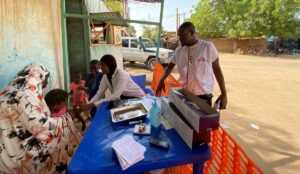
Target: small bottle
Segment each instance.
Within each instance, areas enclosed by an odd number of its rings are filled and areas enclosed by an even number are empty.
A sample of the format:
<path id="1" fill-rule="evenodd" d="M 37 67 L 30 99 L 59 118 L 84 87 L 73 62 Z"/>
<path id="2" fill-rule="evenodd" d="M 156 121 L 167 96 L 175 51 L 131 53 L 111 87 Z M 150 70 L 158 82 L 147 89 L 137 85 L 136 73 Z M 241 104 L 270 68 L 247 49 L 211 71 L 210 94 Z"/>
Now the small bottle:
<path id="1" fill-rule="evenodd" d="M 161 129 L 160 116 L 161 110 L 157 103 L 157 101 L 155 101 L 152 105 L 152 106 L 149 112 L 149 118 L 151 125 L 151 136 L 154 138 L 158 138 L 160 137 Z"/>
<path id="2" fill-rule="evenodd" d="M 152 105 L 152 106 L 149 112 L 149 119 L 152 126 L 157 127 L 160 125 L 160 107 L 158 105 L 156 100 Z"/>

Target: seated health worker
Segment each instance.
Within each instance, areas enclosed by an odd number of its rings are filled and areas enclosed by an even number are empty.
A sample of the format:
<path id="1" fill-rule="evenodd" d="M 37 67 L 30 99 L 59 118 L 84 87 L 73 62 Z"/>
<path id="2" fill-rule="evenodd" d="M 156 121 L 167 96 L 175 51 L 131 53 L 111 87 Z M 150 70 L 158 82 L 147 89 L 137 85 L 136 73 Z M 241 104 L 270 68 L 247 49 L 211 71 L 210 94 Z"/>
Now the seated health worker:
<path id="1" fill-rule="evenodd" d="M 117 68 L 117 66 L 116 59 L 111 55 L 104 55 L 100 60 L 100 67 L 104 75 L 100 83 L 99 89 L 95 95 L 86 105 L 82 105 L 81 108 L 83 110 L 89 110 L 95 107 L 98 107 L 101 103 L 111 101 L 122 99 L 138 98 L 146 96 L 143 90 L 133 81 L 128 72 L 125 71 Z M 105 93 L 107 89 L 110 91 L 110 95 L 106 96 L 105 97 Z"/>

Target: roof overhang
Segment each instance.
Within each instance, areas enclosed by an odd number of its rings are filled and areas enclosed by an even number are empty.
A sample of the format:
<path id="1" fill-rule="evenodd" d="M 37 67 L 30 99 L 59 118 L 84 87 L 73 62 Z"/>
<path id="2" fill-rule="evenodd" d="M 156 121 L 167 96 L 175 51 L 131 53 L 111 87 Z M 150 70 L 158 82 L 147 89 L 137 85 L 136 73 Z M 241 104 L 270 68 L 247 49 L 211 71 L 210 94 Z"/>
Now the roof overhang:
<path id="1" fill-rule="evenodd" d="M 95 24 L 100 24 L 104 22 L 107 23 L 118 26 L 121 26 L 128 27 L 128 25 L 127 21 L 123 18 L 119 12 L 103 12 L 101 13 L 90 13 L 90 18 L 93 22 Z"/>

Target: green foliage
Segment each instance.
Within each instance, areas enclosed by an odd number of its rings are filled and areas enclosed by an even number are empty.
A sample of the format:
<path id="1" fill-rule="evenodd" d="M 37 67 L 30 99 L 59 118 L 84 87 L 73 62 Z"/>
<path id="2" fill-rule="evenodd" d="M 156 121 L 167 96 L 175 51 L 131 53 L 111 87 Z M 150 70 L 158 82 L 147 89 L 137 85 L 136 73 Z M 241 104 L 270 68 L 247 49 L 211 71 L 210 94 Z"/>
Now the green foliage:
<path id="1" fill-rule="evenodd" d="M 208 37 L 230 37 L 234 38 L 243 37 L 278 36 L 282 38 L 300 37 L 299 35 L 300 25 L 299 21 L 300 19 L 296 17 L 300 10 L 300 0 L 201 0 L 198 4 L 190 19 L 195 25 L 201 36 Z"/>
<path id="2" fill-rule="evenodd" d="M 134 26 L 130 25 L 128 27 L 128 34 L 131 36 L 136 36 L 136 30 Z"/>
<path id="3" fill-rule="evenodd" d="M 158 31 L 157 27 L 153 27 L 145 26 L 143 28 L 143 33 L 142 37 L 144 38 L 148 38 L 152 40 L 157 40 L 157 37 Z"/>
<path id="4" fill-rule="evenodd" d="M 195 25 L 198 30 L 201 34 L 201 36 L 218 37 L 222 36 L 224 32 L 224 25 L 221 19 L 222 19 L 222 13 L 219 11 L 211 8 L 212 6 L 209 0 L 201 0 L 197 6 L 195 10 L 195 13 L 191 15 L 191 20 Z"/>
<path id="5" fill-rule="evenodd" d="M 111 11 L 116 12 L 121 12 L 119 13 L 123 14 L 123 10 L 124 12 L 122 1 L 114 0 L 103 0 L 103 1 L 105 4 Z"/>
<path id="6" fill-rule="evenodd" d="M 148 26 L 143 26 L 143 32 L 142 37 L 152 39 L 150 40 L 157 41 L 158 33 L 159 30 L 158 27 Z M 165 33 L 164 32 L 164 31 L 162 28 L 162 32 L 161 34 Z"/>

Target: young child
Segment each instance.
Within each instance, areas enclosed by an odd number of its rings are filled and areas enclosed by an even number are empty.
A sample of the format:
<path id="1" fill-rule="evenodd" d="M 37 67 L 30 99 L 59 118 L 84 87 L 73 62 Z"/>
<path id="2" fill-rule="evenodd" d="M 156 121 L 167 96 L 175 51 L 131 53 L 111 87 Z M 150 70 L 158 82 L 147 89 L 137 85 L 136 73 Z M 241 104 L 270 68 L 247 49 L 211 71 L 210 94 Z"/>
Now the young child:
<path id="1" fill-rule="evenodd" d="M 73 76 L 72 81 L 70 85 L 70 88 L 72 96 L 71 99 L 73 106 L 78 106 L 86 103 L 87 101 L 87 94 L 86 92 L 87 88 L 85 86 L 85 82 L 86 81 L 82 80 L 82 76 L 80 72 L 75 72 Z"/>
<path id="2" fill-rule="evenodd" d="M 47 93 L 45 97 L 45 101 L 49 108 L 51 113 L 51 117 L 62 117 L 68 112 L 67 109 L 68 97 L 68 93 L 63 90 L 59 89 L 53 89 Z"/>
<path id="3" fill-rule="evenodd" d="M 69 136 L 72 136 L 74 139 L 73 143 L 68 146 L 71 147 L 67 149 L 68 154 L 71 156 L 73 152 L 73 151 L 79 143 L 81 138 L 81 133 L 76 129 L 70 113 L 69 112 L 67 108 L 68 104 L 68 93 L 65 91 L 61 89 L 53 89 L 47 93 L 45 97 L 45 101 L 51 113 L 51 117 L 56 118 L 63 118 L 62 122 L 65 126 L 66 124 L 67 129 L 64 129 L 63 133 L 64 133 Z M 66 142 L 67 144 L 71 142 Z"/>
<path id="4" fill-rule="evenodd" d="M 86 126 L 86 120 L 89 119 L 89 113 L 80 111 L 79 106 L 87 103 L 88 98 L 87 93 L 87 89 L 85 86 L 85 82 L 86 81 L 82 80 L 82 74 L 79 72 L 75 72 L 73 75 L 72 81 L 70 85 L 71 95 L 71 100 L 74 113 L 74 116 L 78 119 L 79 119 L 82 124 L 82 130 L 85 130 Z"/>

